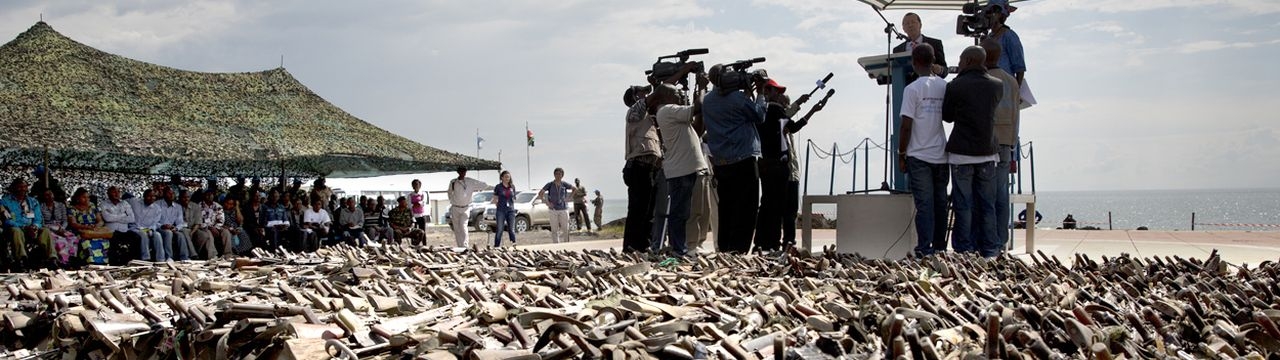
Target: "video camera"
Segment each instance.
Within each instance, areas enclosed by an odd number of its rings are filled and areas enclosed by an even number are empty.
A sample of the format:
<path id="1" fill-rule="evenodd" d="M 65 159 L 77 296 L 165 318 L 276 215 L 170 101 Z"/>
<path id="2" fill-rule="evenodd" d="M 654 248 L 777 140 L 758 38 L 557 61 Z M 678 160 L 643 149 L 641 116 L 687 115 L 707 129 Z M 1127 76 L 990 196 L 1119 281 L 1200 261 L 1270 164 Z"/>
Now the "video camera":
<path id="1" fill-rule="evenodd" d="M 706 71 L 703 62 L 699 61 L 692 62 L 688 61 L 689 57 L 693 55 L 704 55 L 709 53 L 709 50 L 705 48 L 691 49 L 684 50 L 672 55 L 660 56 L 656 62 L 652 65 L 652 70 L 646 71 L 646 75 L 651 75 L 659 82 L 667 80 L 674 76 L 680 75 L 680 71 L 688 64 L 693 64 L 693 68 L 689 71 L 692 73 L 702 73 Z M 678 82 L 686 90 L 688 90 L 688 81 L 687 76 L 679 78 Z M 669 59 L 677 59 L 674 61 L 663 61 Z"/>
<path id="2" fill-rule="evenodd" d="M 716 86 L 734 90 L 749 90 L 755 80 L 754 75 L 746 72 L 746 70 L 755 64 L 766 61 L 765 57 L 752 58 L 754 59 L 741 60 L 736 62 L 723 65 L 723 72 L 719 78 L 719 82 Z"/>
<path id="3" fill-rule="evenodd" d="M 981 6 L 976 2 L 965 3 L 962 8 L 962 15 L 958 16 L 956 28 L 956 34 L 964 36 L 978 38 L 985 37 L 995 24 L 995 16 L 998 10 L 994 10 L 994 6 Z"/>

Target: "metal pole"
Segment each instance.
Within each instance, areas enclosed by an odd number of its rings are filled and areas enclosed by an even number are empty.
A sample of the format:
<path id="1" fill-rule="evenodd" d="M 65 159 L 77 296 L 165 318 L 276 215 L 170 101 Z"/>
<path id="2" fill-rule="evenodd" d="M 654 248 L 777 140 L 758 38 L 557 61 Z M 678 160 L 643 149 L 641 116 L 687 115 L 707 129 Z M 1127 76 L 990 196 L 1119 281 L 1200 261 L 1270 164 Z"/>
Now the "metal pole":
<path id="1" fill-rule="evenodd" d="M 1022 176 L 1023 172 L 1021 169 L 1021 165 L 1017 175 L 1017 183 L 1016 181 L 1017 189 L 1017 193 L 1022 195 Z M 1020 142 L 1016 145 L 1016 149 L 1015 151 L 1013 160 L 1016 162 L 1020 162 L 1021 158 L 1021 153 L 1022 151 L 1021 144 Z"/>
<path id="2" fill-rule="evenodd" d="M 1029 141 L 1029 151 L 1031 186 L 1031 191 L 1034 195 L 1036 192 L 1036 181 L 1035 172 L 1034 147 L 1034 143 Z"/>
<path id="3" fill-rule="evenodd" d="M 833 142 L 831 154 L 831 164 L 829 186 L 829 196 L 834 195 L 834 181 L 836 161 L 838 153 L 837 143 Z"/>
<path id="4" fill-rule="evenodd" d="M 531 166 L 530 147 L 527 140 L 526 143 L 526 184 L 532 184 L 531 179 Z M 526 132 L 525 134 L 528 138 L 529 130 L 528 122 L 526 122 Z"/>
<path id="5" fill-rule="evenodd" d="M 1197 213 L 1193 212 L 1191 218 L 1191 230 L 1193 231 L 1195 230 L 1196 220 L 1196 214 Z"/>
<path id="6" fill-rule="evenodd" d="M 864 142 L 864 189 L 869 191 L 871 189 L 869 185 L 869 161 L 870 163 L 869 150 L 870 138 L 866 138 Z"/>
<path id="7" fill-rule="evenodd" d="M 852 167 L 851 184 L 851 192 L 856 192 L 857 165 L 856 145 L 853 152 L 851 150 L 852 160 L 852 164 L 851 169 Z"/>
<path id="8" fill-rule="evenodd" d="M 805 168 L 804 189 L 802 195 L 807 196 L 808 192 L 807 192 L 809 173 L 809 169 L 811 150 L 811 141 L 806 140 L 806 145 Z"/>
<path id="9" fill-rule="evenodd" d="M 1113 225 L 1112 216 L 1112 212 L 1110 211 L 1108 211 L 1108 229 L 1110 230 L 1114 230 Z"/>

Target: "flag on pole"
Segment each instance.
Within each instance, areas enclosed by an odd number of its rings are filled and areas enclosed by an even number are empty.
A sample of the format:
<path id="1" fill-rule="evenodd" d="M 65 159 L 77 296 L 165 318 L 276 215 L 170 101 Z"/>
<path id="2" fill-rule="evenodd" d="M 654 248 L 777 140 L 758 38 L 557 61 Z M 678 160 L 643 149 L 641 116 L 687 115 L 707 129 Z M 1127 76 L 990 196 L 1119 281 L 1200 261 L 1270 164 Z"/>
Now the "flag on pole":
<path id="1" fill-rule="evenodd" d="M 529 147 L 533 147 L 535 146 L 535 142 L 534 133 L 530 130 L 527 129 L 527 146 Z"/>
<path id="2" fill-rule="evenodd" d="M 485 140 L 482 137 L 478 136 L 477 137 L 477 147 L 478 149 L 482 149 L 483 144 Z"/>

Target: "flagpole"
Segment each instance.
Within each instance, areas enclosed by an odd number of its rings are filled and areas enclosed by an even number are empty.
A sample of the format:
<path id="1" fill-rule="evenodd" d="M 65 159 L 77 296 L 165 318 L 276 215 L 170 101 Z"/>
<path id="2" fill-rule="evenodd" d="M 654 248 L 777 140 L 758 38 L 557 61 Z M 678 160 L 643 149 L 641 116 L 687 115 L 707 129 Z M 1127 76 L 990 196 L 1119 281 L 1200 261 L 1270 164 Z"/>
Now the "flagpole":
<path id="1" fill-rule="evenodd" d="M 530 151 L 530 147 L 528 143 L 528 139 L 526 139 L 526 186 L 531 186 L 531 170 Z M 529 129 L 528 123 L 526 120 L 526 137 L 528 137 Z"/>
<path id="2" fill-rule="evenodd" d="M 477 158 L 481 157 L 480 156 L 481 148 L 481 139 L 479 135 L 479 131 L 477 127 L 476 132 L 477 153 Z"/>

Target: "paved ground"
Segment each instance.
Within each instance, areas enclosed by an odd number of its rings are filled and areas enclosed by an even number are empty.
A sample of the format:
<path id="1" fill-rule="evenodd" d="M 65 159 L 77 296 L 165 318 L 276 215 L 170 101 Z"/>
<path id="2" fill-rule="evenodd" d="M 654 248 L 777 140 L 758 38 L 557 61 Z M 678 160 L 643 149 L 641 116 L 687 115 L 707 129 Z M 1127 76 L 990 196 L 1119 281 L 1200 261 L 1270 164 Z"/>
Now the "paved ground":
<path id="1" fill-rule="evenodd" d="M 1216 248 L 1227 262 L 1255 264 L 1265 261 L 1280 261 L 1280 231 L 1253 232 L 1239 231 L 1147 231 L 1125 230 L 1102 231 L 1064 230 L 1042 230 L 1036 230 L 1035 249 L 1068 262 L 1077 253 L 1082 253 L 1098 260 L 1103 256 L 1117 256 L 1123 253 L 1145 257 L 1156 256 L 1173 256 L 1205 258 Z M 622 239 L 576 241 L 565 244 L 545 244 L 520 246 L 525 249 L 554 250 L 569 250 L 621 248 Z M 813 230 L 814 248 L 835 244 L 836 230 Z M 1026 254 L 1024 233 L 1019 229 L 1015 237 L 1013 254 Z"/>

